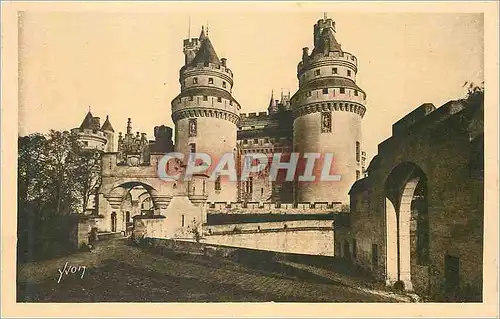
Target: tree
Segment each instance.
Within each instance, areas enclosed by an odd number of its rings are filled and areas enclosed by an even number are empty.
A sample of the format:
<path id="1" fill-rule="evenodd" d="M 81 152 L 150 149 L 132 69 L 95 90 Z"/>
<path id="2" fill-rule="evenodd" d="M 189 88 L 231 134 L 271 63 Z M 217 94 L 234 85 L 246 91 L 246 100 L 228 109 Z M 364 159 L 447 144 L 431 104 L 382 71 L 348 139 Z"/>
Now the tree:
<path id="1" fill-rule="evenodd" d="M 481 85 L 476 85 L 475 83 L 466 81 L 463 86 L 463 87 L 467 87 L 466 99 L 462 99 L 467 103 L 473 105 L 480 105 L 484 104 L 484 82 L 481 83 Z"/>
<path id="2" fill-rule="evenodd" d="M 75 190 L 81 200 L 83 213 L 87 209 L 89 201 L 92 196 L 97 196 L 97 191 L 101 184 L 101 152 L 94 150 L 80 150 L 80 156 L 74 172 L 76 184 Z"/>
<path id="3" fill-rule="evenodd" d="M 77 136 L 66 131 L 57 131 L 51 130 L 46 137 L 40 134 L 32 134 L 18 139 L 18 186 L 19 190 L 18 201 L 21 209 L 25 209 L 28 202 L 37 207 L 39 212 L 51 215 L 66 215 L 76 211 L 84 211 L 88 204 L 90 196 L 95 193 L 100 184 L 100 166 L 101 160 L 100 151 L 84 149 L 78 141 Z"/>

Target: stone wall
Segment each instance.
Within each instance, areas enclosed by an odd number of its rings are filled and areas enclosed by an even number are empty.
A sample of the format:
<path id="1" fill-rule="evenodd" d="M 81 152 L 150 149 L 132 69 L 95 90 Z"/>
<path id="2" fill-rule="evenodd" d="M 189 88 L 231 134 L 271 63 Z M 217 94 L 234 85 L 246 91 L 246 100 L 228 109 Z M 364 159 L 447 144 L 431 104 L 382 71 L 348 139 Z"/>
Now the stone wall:
<path id="1" fill-rule="evenodd" d="M 482 136 L 481 125 L 471 125 L 482 120 L 482 106 L 458 107 L 456 102 L 450 102 L 428 114 L 424 111 L 431 109 L 428 104 L 419 108 L 412 115 L 399 122 L 393 136 L 379 145 L 379 153 L 372 161 L 368 170 L 368 177 L 357 182 L 351 190 L 351 216 L 349 226 L 342 229 L 336 229 L 336 242 L 341 243 L 348 242 L 351 256 L 355 250 L 354 262 L 390 285 L 398 278 L 390 278 L 390 274 L 397 272 L 388 249 L 390 242 L 388 235 L 396 232 L 395 228 L 390 229 L 390 210 L 396 208 L 387 197 L 389 177 L 393 176 L 396 169 L 405 165 L 420 169 L 426 175 L 429 243 L 429 261 L 421 264 L 416 263 L 416 257 L 411 253 L 411 284 L 416 292 L 439 299 L 453 295 L 462 300 L 480 300 L 482 287 L 483 227 L 483 202 L 484 190 L 482 174 L 472 171 L 477 164 L 472 162 L 473 154 L 482 151 L 472 142 L 476 136 Z M 446 256 L 451 256 L 459 261 L 459 286 L 451 293 L 445 291 L 447 272 L 445 265 Z M 353 250 L 353 239 L 357 245 Z"/>
<path id="2" fill-rule="evenodd" d="M 203 237 L 202 242 L 210 244 L 215 244 L 228 246 L 279 252 L 313 255 L 334 256 L 334 234 L 331 220 L 324 220 L 320 221 L 312 220 L 306 221 L 297 221 L 258 223 L 246 223 L 222 225 L 205 225 L 203 228 Z"/>

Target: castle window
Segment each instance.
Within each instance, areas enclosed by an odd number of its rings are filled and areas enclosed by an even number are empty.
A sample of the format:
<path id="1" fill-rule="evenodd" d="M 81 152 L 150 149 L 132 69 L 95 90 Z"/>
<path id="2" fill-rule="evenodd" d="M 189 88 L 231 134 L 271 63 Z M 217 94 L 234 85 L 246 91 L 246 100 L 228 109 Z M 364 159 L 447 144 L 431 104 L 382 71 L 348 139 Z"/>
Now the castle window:
<path id="1" fill-rule="evenodd" d="M 250 194 L 253 192 L 253 177 L 249 177 L 245 184 L 245 193 Z"/>
<path id="2" fill-rule="evenodd" d="M 208 84 L 213 84 L 214 82 L 213 78 L 211 77 L 209 77 L 208 80 Z"/>
<path id="3" fill-rule="evenodd" d="M 193 96 L 189 96 L 189 101 L 193 101 L 194 97 L 193 99 Z"/>
<path id="4" fill-rule="evenodd" d="M 181 227 L 184 227 L 185 223 L 185 215 L 181 215 Z"/>
<path id="5" fill-rule="evenodd" d="M 248 144 L 248 140 L 246 139 L 244 139 L 243 142 L 243 144 Z"/>
<path id="6" fill-rule="evenodd" d="M 204 65 L 206 67 L 210 66 L 209 65 L 209 62 L 205 62 Z"/>
<path id="7" fill-rule="evenodd" d="M 328 88 L 323 88 L 322 90 L 323 94 L 328 94 Z"/>
<path id="8" fill-rule="evenodd" d="M 351 70 L 347 70 L 347 74 L 350 78 L 351 74 Z"/>
<path id="9" fill-rule="evenodd" d="M 83 145 L 86 146 L 88 146 L 88 141 L 83 141 Z"/>
<path id="10" fill-rule="evenodd" d="M 226 88 L 226 83 L 224 80 L 222 83 L 223 88 Z"/>
<path id="11" fill-rule="evenodd" d="M 341 94 L 345 94 L 345 88 L 340 88 L 340 92 Z"/>
<path id="12" fill-rule="evenodd" d="M 193 84 L 198 84 L 198 79 L 199 78 L 195 77 L 193 79 Z"/>
<path id="13" fill-rule="evenodd" d="M 264 190 L 264 188 L 261 188 L 261 196 L 263 196 Z"/>
<path id="14" fill-rule="evenodd" d="M 359 162 L 360 162 L 360 142 L 358 141 L 356 141 L 356 161 Z"/>
<path id="15" fill-rule="evenodd" d="M 220 102 L 218 103 L 222 102 L 222 98 L 220 97 L 218 97 L 217 100 L 217 102 Z"/>
<path id="16" fill-rule="evenodd" d="M 360 171 L 358 170 L 356 170 L 356 180 L 359 180 L 360 178 Z"/>
<path id="17" fill-rule="evenodd" d="M 203 96 L 203 101 L 208 101 L 208 97 L 207 96 Z"/>
<path id="18" fill-rule="evenodd" d="M 315 71 L 315 75 L 318 76 L 320 75 L 320 71 L 322 70 L 318 69 L 316 70 Z"/>
<path id="19" fill-rule="evenodd" d="M 231 100 L 230 99 L 229 103 L 232 107 L 233 104 L 233 101 Z"/>
<path id="20" fill-rule="evenodd" d="M 215 181 L 215 189 L 216 191 L 220 191 L 221 189 L 221 177 L 219 176 L 218 175 Z"/>
<path id="21" fill-rule="evenodd" d="M 265 143 L 269 143 L 269 138 L 265 138 Z"/>
<path id="22" fill-rule="evenodd" d="M 338 72 L 338 68 L 332 68 L 332 74 L 337 74 Z"/>
<path id="23" fill-rule="evenodd" d="M 308 97 L 312 96 L 312 92 L 310 91 L 307 92 L 307 97 Z"/>
<path id="24" fill-rule="evenodd" d="M 255 144 L 259 143 L 258 142 L 258 139 L 254 139 L 253 142 Z"/>
<path id="25" fill-rule="evenodd" d="M 354 95 L 357 96 L 358 96 L 358 91 L 356 90 L 354 90 Z"/>

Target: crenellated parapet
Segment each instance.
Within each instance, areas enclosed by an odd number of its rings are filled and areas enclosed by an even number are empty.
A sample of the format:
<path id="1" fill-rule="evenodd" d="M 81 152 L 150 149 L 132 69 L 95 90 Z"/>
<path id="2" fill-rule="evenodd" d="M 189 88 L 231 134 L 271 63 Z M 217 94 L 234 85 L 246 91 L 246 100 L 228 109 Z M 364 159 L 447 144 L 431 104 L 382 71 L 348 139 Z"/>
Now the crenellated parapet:
<path id="1" fill-rule="evenodd" d="M 302 105 L 294 110 L 294 115 L 297 117 L 313 113 L 328 112 L 349 112 L 357 114 L 362 118 L 366 111 L 366 107 L 358 103 L 350 103 L 347 101 L 344 102 L 322 101 L 319 102 L 315 101 L 310 103 Z"/>
<path id="2" fill-rule="evenodd" d="M 233 74 L 231 70 L 223 64 L 216 64 L 208 62 L 204 62 L 193 65 L 186 65 L 181 68 L 179 72 L 179 80 L 181 87 L 186 88 L 190 87 L 193 83 L 189 80 L 200 75 L 203 76 L 202 79 L 208 79 L 208 76 L 214 76 L 220 79 L 225 81 L 229 84 L 226 88 L 230 91 L 233 85 Z M 214 85 L 220 84 L 222 88 L 222 82 L 219 83 L 214 83 Z"/>
<path id="3" fill-rule="evenodd" d="M 180 109 L 176 111 L 176 112 L 172 114 L 172 118 L 174 122 L 179 120 L 193 118 L 193 117 L 212 118 L 217 119 L 226 120 L 236 125 L 238 125 L 240 118 L 232 112 L 227 110 L 215 109 L 210 109 L 188 108 Z"/>
<path id="4" fill-rule="evenodd" d="M 303 202 L 291 203 L 269 202 L 209 202 L 207 206 L 208 213 L 221 214 L 270 214 L 268 213 L 277 214 L 320 214 L 346 211 L 347 207 L 340 202 Z"/>

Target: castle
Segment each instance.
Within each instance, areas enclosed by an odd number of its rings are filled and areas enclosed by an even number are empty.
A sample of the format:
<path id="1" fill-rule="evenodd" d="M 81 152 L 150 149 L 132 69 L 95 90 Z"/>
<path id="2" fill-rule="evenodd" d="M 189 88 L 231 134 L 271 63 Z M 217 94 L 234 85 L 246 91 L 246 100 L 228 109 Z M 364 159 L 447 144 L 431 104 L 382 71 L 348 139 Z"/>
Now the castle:
<path id="1" fill-rule="evenodd" d="M 298 89 L 293 95 L 283 92 L 280 99 L 271 98 L 266 112 L 243 114 L 239 103 L 232 95 L 233 75 L 225 58 L 219 58 L 203 28 L 199 37 L 184 40 L 185 63 L 180 70 L 181 92 L 171 102 L 172 116 L 175 126 L 175 144 L 172 140 L 174 129 L 164 126 L 155 127 L 155 140 L 148 140 L 145 133 L 133 133 L 131 119 L 127 122 L 126 135 L 119 134 L 115 144 L 115 133 L 108 117 L 101 127 L 100 120 L 89 112 L 79 127 L 72 130 L 86 147 L 102 151 L 101 186 L 96 191 L 95 200 L 89 201 L 88 213 L 95 217 L 95 227 L 102 232 L 136 233 L 151 238 L 193 239 L 194 234 L 201 235 L 206 243 L 255 249 L 339 257 L 355 264 L 387 284 L 439 298 L 452 295 L 465 300 L 481 300 L 484 208 L 484 103 L 482 98 L 451 101 L 440 107 L 425 103 L 394 124 L 392 136 L 378 145 L 378 153 L 365 171 L 366 156 L 361 145 L 361 123 L 366 110 L 366 93 L 355 84 L 358 66 L 356 57 L 342 49 L 336 38 L 334 21 L 325 17 L 314 24 L 314 48 L 310 54 L 308 48 L 302 48 L 302 58 L 297 67 Z M 334 170 L 342 179 L 330 182 L 284 182 L 269 180 L 269 170 L 252 175 L 247 181 L 233 182 L 219 175 L 214 181 L 205 174 L 196 174 L 189 180 L 163 181 L 158 176 L 158 166 L 165 153 L 208 153 L 216 160 L 229 152 L 235 155 L 238 167 L 245 165 L 245 154 L 264 153 L 272 157 L 277 153 L 335 153 Z M 187 164 L 180 162 L 171 167 L 177 171 L 183 171 Z M 217 216 L 217 222 L 208 222 L 209 217 Z M 256 214 L 261 219 L 249 221 Z"/>
<path id="2" fill-rule="evenodd" d="M 232 94 L 233 74 L 226 58 L 219 58 L 204 28 L 198 38 L 185 39 L 183 45 L 185 61 L 179 72 L 180 92 L 171 102 L 172 113 L 175 129 L 175 144 L 172 140 L 172 128 L 164 126 L 155 127 L 155 140 L 148 140 L 145 133 L 132 133 L 132 123 L 129 117 L 125 134 L 119 133 L 116 144 L 114 130 L 108 117 L 101 127 L 99 118 L 88 113 L 79 128 L 73 129 L 85 146 L 102 150 L 102 184 L 89 208 L 108 221 L 101 224 L 100 229 L 110 231 L 124 231 L 133 216 L 151 212 L 159 216 L 169 207 L 172 199 L 183 196 L 201 211 L 192 216 L 199 221 L 206 221 L 206 207 L 214 207 L 214 203 L 296 203 L 306 203 L 312 208 L 317 203 L 331 208 L 349 204 L 348 192 L 353 183 L 363 175 L 365 157 L 361 144 L 361 121 L 366 111 L 366 93 L 355 84 L 358 70 L 356 57 L 342 49 L 335 36 L 335 21 L 325 17 L 314 24 L 314 48 L 310 54 L 308 48 L 302 49 L 302 59 L 297 65 L 298 91 L 292 95 L 282 92 L 280 99 L 271 98 L 266 112 L 241 114 L 242 107 Z M 247 181 L 231 182 L 223 175 L 212 181 L 201 173 L 188 182 L 166 183 L 158 179 L 157 166 L 162 156 L 169 152 L 188 154 L 198 152 L 210 154 L 214 161 L 227 153 L 234 153 L 239 168 L 244 164 L 242 158 L 246 154 L 259 152 L 272 156 L 276 153 L 334 153 L 335 157 L 334 171 L 341 176 L 341 181 L 325 182 L 290 182 L 269 181 L 269 170 L 252 175 Z"/>

